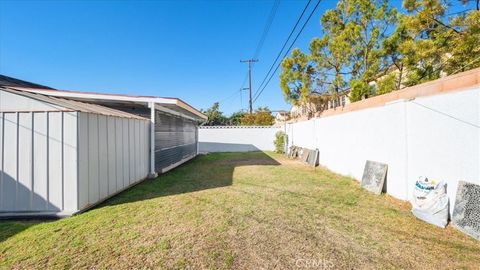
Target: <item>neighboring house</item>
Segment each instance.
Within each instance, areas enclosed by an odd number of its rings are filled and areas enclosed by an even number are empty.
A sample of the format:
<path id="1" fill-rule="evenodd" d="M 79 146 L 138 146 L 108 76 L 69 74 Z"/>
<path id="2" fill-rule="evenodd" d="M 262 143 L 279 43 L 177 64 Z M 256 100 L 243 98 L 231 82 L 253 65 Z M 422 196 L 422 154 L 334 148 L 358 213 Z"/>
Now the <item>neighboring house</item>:
<path id="1" fill-rule="evenodd" d="M 283 111 L 278 111 L 275 116 L 275 125 L 282 124 L 289 120 L 290 116 L 289 112 L 285 111 L 281 110 Z"/>
<path id="2" fill-rule="evenodd" d="M 306 104 L 292 106 L 290 111 L 290 115 L 292 119 L 305 118 L 309 118 L 317 116 L 325 110 L 332 109 L 339 107 L 342 107 L 350 103 L 349 96 L 350 92 L 351 91 L 347 90 L 340 93 L 333 95 L 329 93 L 319 94 L 311 94 L 308 99 L 309 100 Z"/>
<path id="3" fill-rule="evenodd" d="M 337 107 L 343 107 L 348 104 L 350 104 L 350 100 L 349 97 L 350 91 L 348 90 L 346 90 L 342 92 L 337 94 L 335 99 L 329 93 L 328 105 L 328 109 L 333 109 Z"/>

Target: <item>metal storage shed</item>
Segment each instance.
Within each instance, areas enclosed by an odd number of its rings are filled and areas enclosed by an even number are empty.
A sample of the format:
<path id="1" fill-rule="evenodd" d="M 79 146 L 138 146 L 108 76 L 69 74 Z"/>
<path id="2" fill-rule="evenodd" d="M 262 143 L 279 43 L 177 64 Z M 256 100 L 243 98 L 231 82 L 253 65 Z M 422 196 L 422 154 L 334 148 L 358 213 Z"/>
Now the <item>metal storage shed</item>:
<path id="1" fill-rule="evenodd" d="M 87 208 L 123 190 L 147 177 L 150 171 L 149 163 L 150 151 L 150 121 L 140 116 L 102 106 L 20 90 L 0 86 L 0 216 L 29 215 L 69 215 Z"/>

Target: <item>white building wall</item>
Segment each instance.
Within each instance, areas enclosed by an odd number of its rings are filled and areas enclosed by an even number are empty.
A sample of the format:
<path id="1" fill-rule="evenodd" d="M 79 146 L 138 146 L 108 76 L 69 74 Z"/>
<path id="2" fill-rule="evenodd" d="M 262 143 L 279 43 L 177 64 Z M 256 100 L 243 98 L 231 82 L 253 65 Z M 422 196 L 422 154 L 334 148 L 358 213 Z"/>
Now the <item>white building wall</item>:
<path id="1" fill-rule="evenodd" d="M 320 163 L 338 173 L 361 179 L 366 160 L 373 160 L 388 164 L 387 183 L 387 192 L 397 198 L 407 200 L 411 198 L 415 182 L 420 175 L 446 182 L 449 197 L 453 205 L 457 184 L 459 180 L 480 184 L 480 87 L 468 90 L 423 97 L 407 101 L 402 100 L 382 106 L 290 124 L 286 126 L 289 144 L 310 148 L 318 148 L 320 152 Z"/>
<path id="2" fill-rule="evenodd" d="M 79 113 L 79 210 L 87 208 L 139 182 L 147 177 L 149 172 L 148 166 L 149 162 L 149 144 L 144 142 L 149 142 L 150 129 L 148 120 L 120 118 L 112 116 L 107 116 L 88 113 Z"/>
<path id="3" fill-rule="evenodd" d="M 275 133 L 280 130 L 280 127 L 258 127 L 252 126 L 230 127 L 217 127 L 198 127 L 198 135 L 199 153 L 214 152 L 235 152 L 258 151 L 271 151 L 275 150 L 274 143 Z"/>

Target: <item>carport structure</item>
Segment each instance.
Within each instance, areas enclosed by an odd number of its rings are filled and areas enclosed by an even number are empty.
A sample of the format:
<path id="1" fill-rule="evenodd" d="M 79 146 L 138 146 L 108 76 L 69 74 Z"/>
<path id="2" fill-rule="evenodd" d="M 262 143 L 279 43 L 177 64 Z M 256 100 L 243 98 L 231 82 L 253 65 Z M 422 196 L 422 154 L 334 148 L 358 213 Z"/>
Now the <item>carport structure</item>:
<path id="1" fill-rule="evenodd" d="M 148 96 L 135 96 L 58 90 L 0 75 L 0 217 L 23 216 L 66 216 L 88 209 L 110 197 L 140 182 L 146 178 L 151 178 L 172 169 L 196 156 L 198 152 L 198 123 L 206 119 L 206 116 L 180 99 Z"/>
<path id="2" fill-rule="evenodd" d="M 74 91 L 68 91 L 40 88 L 18 87 L 8 87 L 17 90 L 36 93 L 48 96 L 56 97 L 96 104 L 137 115 L 150 119 L 151 128 L 150 131 L 150 176 L 153 177 L 160 173 L 165 172 L 183 163 L 196 156 L 198 149 L 198 123 L 207 119 L 206 116 L 196 109 L 180 99 L 176 98 L 172 98 L 149 96 L 141 96 L 97 93 Z"/>

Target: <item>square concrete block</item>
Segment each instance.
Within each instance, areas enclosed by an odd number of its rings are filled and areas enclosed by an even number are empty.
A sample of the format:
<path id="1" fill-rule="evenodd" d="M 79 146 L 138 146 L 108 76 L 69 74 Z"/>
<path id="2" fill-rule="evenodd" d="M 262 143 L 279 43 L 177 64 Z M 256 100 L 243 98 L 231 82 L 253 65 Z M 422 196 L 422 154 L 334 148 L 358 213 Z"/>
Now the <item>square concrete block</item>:
<path id="1" fill-rule="evenodd" d="M 480 240 L 480 185 L 478 185 L 462 181 L 460 181 L 458 185 L 454 208 L 452 218 L 452 225 L 459 230 L 468 235 Z"/>
<path id="2" fill-rule="evenodd" d="M 387 172 L 388 165 L 383 163 L 367 160 L 365 166 L 361 184 L 362 187 L 371 192 L 377 195 L 381 193 L 383 188 Z"/>

